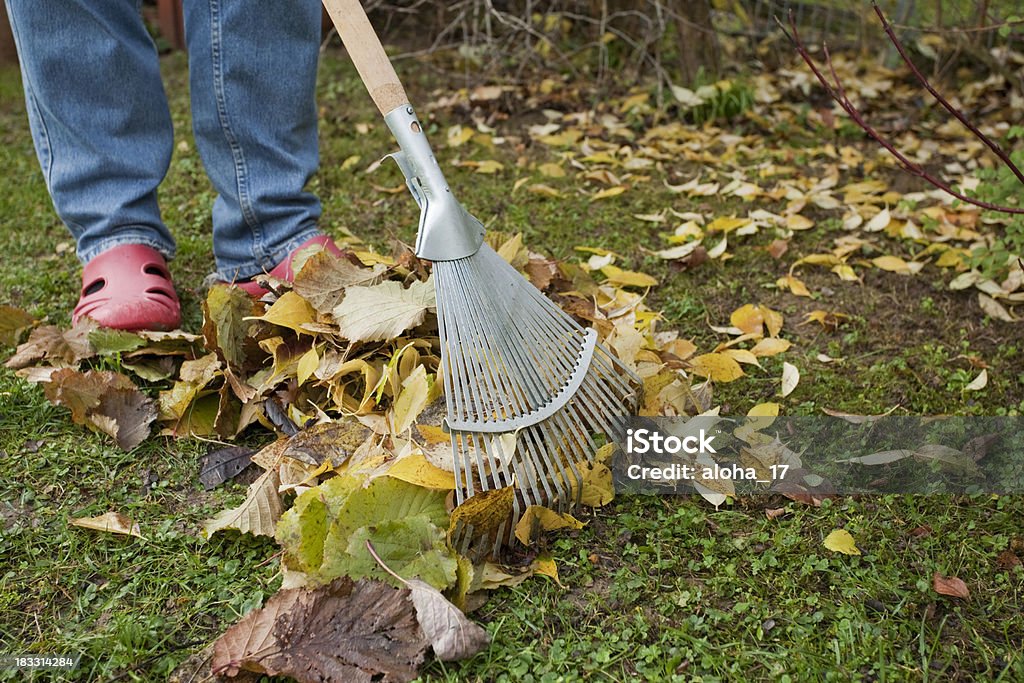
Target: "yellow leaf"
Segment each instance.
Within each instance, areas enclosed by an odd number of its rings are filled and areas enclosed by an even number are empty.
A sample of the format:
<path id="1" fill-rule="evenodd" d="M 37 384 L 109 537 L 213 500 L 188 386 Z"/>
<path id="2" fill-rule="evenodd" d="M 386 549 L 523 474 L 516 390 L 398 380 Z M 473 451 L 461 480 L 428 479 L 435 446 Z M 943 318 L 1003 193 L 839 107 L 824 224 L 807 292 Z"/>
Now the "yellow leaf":
<path id="1" fill-rule="evenodd" d="M 295 292 L 289 291 L 280 297 L 266 312 L 263 316 L 256 318 L 273 324 L 291 329 L 297 332 L 302 332 L 301 326 L 315 321 L 315 311 L 304 299 Z"/>
<path id="2" fill-rule="evenodd" d="M 620 186 L 611 187 L 598 192 L 592 196 L 592 200 L 599 200 L 614 197 L 623 194 L 626 190 L 625 186 L 618 185 Z"/>
<path id="3" fill-rule="evenodd" d="M 791 343 L 787 340 L 774 337 L 770 337 L 762 339 L 751 349 L 751 353 L 756 357 L 768 357 L 780 354 L 786 351 L 791 347 Z"/>
<path id="4" fill-rule="evenodd" d="M 658 280 L 651 276 L 646 274 L 632 271 L 626 271 L 611 265 L 606 265 L 601 269 L 603 274 L 607 277 L 609 283 L 624 287 L 632 286 L 635 287 L 651 287 L 658 284 Z"/>
<path id="5" fill-rule="evenodd" d="M 297 367 L 297 381 L 300 386 L 306 382 L 313 374 L 319 366 L 319 358 L 315 346 L 313 346 L 299 359 Z"/>
<path id="6" fill-rule="evenodd" d="M 392 426 L 394 434 L 402 434 L 411 426 L 422 411 L 427 406 L 430 385 L 425 366 L 419 364 L 412 373 L 404 380 L 401 393 L 395 401 L 392 410 L 393 415 Z"/>
<path id="7" fill-rule="evenodd" d="M 437 467 L 428 461 L 422 453 L 416 452 L 410 455 L 398 459 L 387 471 L 388 476 L 425 488 L 440 490 L 454 490 L 456 486 L 455 478 L 453 473 Z"/>
<path id="8" fill-rule="evenodd" d="M 876 214 L 863 228 L 865 232 L 878 232 L 884 230 L 889 224 L 891 220 L 891 216 L 888 208 L 885 208 Z"/>
<path id="9" fill-rule="evenodd" d="M 514 485 L 498 489 L 479 492 L 456 507 L 451 513 L 448 537 L 449 543 L 455 543 L 459 534 L 463 533 L 467 527 L 472 527 L 475 538 L 488 538 L 508 523 L 512 514 L 516 494 Z"/>
<path id="10" fill-rule="evenodd" d="M 545 163 L 538 166 L 538 171 L 543 175 L 550 178 L 562 178 L 567 175 L 564 169 L 559 164 L 551 163 Z"/>
<path id="11" fill-rule="evenodd" d="M 581 504 L 591 507 L 600 507 L 612 501 L 614 497 L 614 488 L 612 472 L 607 465 L 597 462 L 587 462 L 577 465 L 582 479 Z"/>
<path id="12" fill-rule="evenodd" d="M 733 381 L 744 375 L 742 368 L 733 358 L 720 353 L 708 353 L 696 357 L 688 361 L 693 373 L 711 380 L 724 383 Z"/>
<path id="13" fill-rule="evenodd" d="M 747 415 L 753 417 L 774 417 L 779 415 L 780 407 L 779 403 L 770 402 L 769 402 L 756 405 L 749 410 Z"/>
<path id="14" fill-rule="evenodd" d="M 741 349 L 726 349 L 727 350 L 720 352 L 742 364 L 750 364 L 760 367 L 757 357 L 750 351 Z"/>
<path id="15" fill-rule="evenodd" d="M 859 281 L 859 279 L 851 266 L 844 264 L 840 264 L 833 267 L 831 271 L 839 276 L 842 281 Z"/>
<path id="16" fill-rule="evenodd" d="M 526 190 L 531 193 L 553 198 L 557 198 L 562 196 L 561 192 L 554 188 L 545 184 L 532 184 Z"/>
<path id="17" fill-rule="evenodd" d="M 449 128 L 447 132 L 447 143 L 449 147 L 457 147 L 463 145 L 473 137 L 475 133 L 473 129 L 460 125 L 456 125 Z"/>
<path id="18" fill-rule="evenodd" d="M 805 264 L 832 267 L 843 263 L 841 259 L 833 254 L 811 254 L 796 261 L 791 267 L 791 271 L 798 266 Z"/>
<path id="19" fill-rule="evenodd" d="M 784 321 L 783 315 L 763 305 L 759 307 L 763 316 L 770 337 L 777 337 L 783 327 Z"/>
<path id="20" fill-rule="evenodd" d="M 814 221 L 798 214 L 793 214 L 786 217 L 786 227 L 791 230 L 796 231 L 811 229 L 814 225 Z"/>
<path id="21" fill-rule="evenodd" d="M 776 286 L 780 288 L 788 288 L 792 294 L 799 296 L 810 297 L 811 294 L 805 284 L 799 279 L 791 275 L 779 278 L 776 283 Z"/>
<path id="22" fill-rule="evenodd" d="M 115 512 L 108 512 L 97 517 L 73 518 L 68 521 L 71 525 L 101 532 L 133 536 L 143 538 L 138 524 L 123 514 Z"/>
<path id="23" fill-rule="evenodd" d="M 888 255 L 875 258 L 871 261 L 874 266 L 882 270 L 907 275 L 912 274 L 911 268 L 905 260 L 898 257 Z"/>
<path id="24" fill-rule="evenodd" d="M 730 321 L 733 326 L 748 334 L 763 334 L 763 330 L 764 318 L 762 313 L 760 307 L 748 304 L 737 309 L 731 314 Z"/>
<path id="25" fill-rule="evenodd" d="M 705 229 L 708 232 L 719 232 L 728 233 L 732 231 L 745 226 L 751 223 L 750 219 L 746 218 L 730 217 L 719 217 L 707 225 Z"/>
<path id="26" fill-rule="evenodd" d="M 798 368 L 788 362 L 784 362 L 783 366 L 782 385 L 782 396 L 786 398 L 796 387 L 800 380 L 800 374 Z"/>
<path id="27" fill-rule="evenodd" d="M 537 558 L 531 566 L 535 573 L 541 575 L 551 578 L 561 589 L 566 587 L 560 582 L 558 574 L 557 566 L 551 556 L 546 554 Z"/>
<path id="28" fill-rule="evenodd" d="M 358 164 L 361 159 L 361 155 L 351 155 L 344 160 L 341 165 L 340 169 L 344 171 L 348 170 Z"/>
<path id="29" fill-rule="evenodd" d="M 829 534 L 824 540 L 824 547 L 832 551 L 842 553 L 848 555 L 861 555 L 861 551 L 857 547 L 854 539 L 850 533 L 843 529 L 836 529 Z"/>
<path id="30" fill-rule="evenodd" d="M 965 251 L 958 249 L 952 248 L 943 252 L 935 262 L 936 266 L 945 268 L 950 267 L 959 268 L 965 266 Z"/>
<path id="31" fill-rule="evenodd" d="M 559 513 L 543 506 L 531 505 L 526 510 L 516 526 L 515 531 L 516 538 L 525 545 L 529 545 L 535 537 L 535 532 L 563 529 L 581 529 L 585 525 L 568 513 Z"/>
<path id="32" fill-rule="evenodd" d="M 476 166 L 475 172 L 482 174 L 494 174 L 504 169 L 504 165 L 497 161 L 493 160 L 480 161 Z"/>

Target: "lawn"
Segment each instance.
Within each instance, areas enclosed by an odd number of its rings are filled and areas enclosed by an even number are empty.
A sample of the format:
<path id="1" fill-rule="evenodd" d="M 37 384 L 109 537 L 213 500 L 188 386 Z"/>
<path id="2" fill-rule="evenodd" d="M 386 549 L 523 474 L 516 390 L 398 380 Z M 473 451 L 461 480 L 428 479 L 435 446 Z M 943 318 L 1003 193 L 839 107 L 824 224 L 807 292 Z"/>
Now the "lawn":
<path id="1" fill-rule="evenodd" d="M 1007 558 L 1024 557 L 1024 499 L 1020 496 L 885 496 L 838 497 L 814 508 L 777 497 L 733 498 L 717 509 L 696 496 L 624 496 L 585 517 L 586 528 L 548 538 L 562 586 L 541 576 L 495 592 L 472 615 L 493 637 L 489 649 L 464 662 L 430 664 L 423 681 L 728 680 L 1024 680 L 1024 567 Z M 715 402 L 725 414 L 743 415 L 755 404 L 778 400 L 785 415 L 820 415 L 823 408 L 854 413 L 1017 415 L 1024 411 L 1024 356 L 1019 325 L 987 318 L 970 292 L 948 290 L 951 273 L 930 266 L 912 277 L 870 268 L 859 283 L 842 282 L 826 271 L 801 271 L 813 299 L 769 286 L 800 256 L 829 251 L 842 229 L 836 213 L 811 208 L 816 228 L 793 235 L 783 262 L 769 255 L 770 234 L 730 239 L 732 257 L 685 268 L 651 254 L 665 247 L 666 225 L 635 218 L 671 208 L 712 218 L 749 210 L 747 201 L 721 193 L 695 198 L 669 190 L 714 163 L 669 159 L 619 197 L 595 202 L 577 178 L 533 178 L 558 190 L 559 197 L 512 187 L 540 164 L 559 158 L 544 145 L 445 146 L 452 125 L 473 126 L 474 107 L 436 107 L 429 110 L 441 160 L 501 162 L 493 175 L 470 163 L 450 164 L 449 179 L 464 203 L 493 230 L 522 234 L 532 250 L 579 260 L 578 245 L 614 250 L 622 268 L 646 272 L 658 279 L 648 304 L 704 351 L 723 340 L 709 325 L 726 325 L 733 310 L 752 302 L 783 312 L 793 349 L 736 382 L 715 386 Z M 66 410 L 50 405 L 39 388 L 0 368 L 0 652 L 82 655 L 68 681 L 162 681 L 244 614 L 265 602 L 282 581 L 276 543 L 230 532 L 203 539 L 202 521 L 245 497 L 240 483 L 206 492 L 198 482 L 198 458 L 216 445 L 201 439 L 153 437 L 128 454 L 71 421 Z M 69 236 L 53 213 L 31 146 L 16 70 L 0 71 L 0 226 L 0 301 L 65 326 L 76 298 L 79 268 Z M 324 199 L 324 230 L 337 236 L 347 230 L 384 251 L 394 239 L 412 242 L 418 214 L 408 196 L 379 191 L 402 183 L 399 172 L 386 163 L 369 175 L 363 170 L 393 146 L 353 71 L 338 51 L 325 52 L 320 85 L 322 168 L 312 187 Z M 161 195 L 165 218 L 179 240 L 179 256 L 171 265 L 182 299 L 186 330 L 200 329 L 204 277 L 213 270 L 208 216 L 214 199 L 189 132 L 186 63 L 180 54 L 162 59 L 178 143 Z M 799 166 L 815 131 L 763 129 L 764 119 L 739 115 L 725 132 L 765 136 L 764 159 Z M 69 518 L 102 514 L 117 509 L 140 523 L 145 539 L 99 534 L 68 525 Z M 503 134 L 528 139 L 526 128 L 544 121 L 539 109 L 568 106 L 572 93 L 491 121 Z M 971 590 L 967 600 L 937 595 L 931 583 L 934 572 L 962 579 Z M 828 551 L 822 540 L 836 528 L 851 532 L 862 554 L 850 556 Z M 778 397 L 783 360 L 800 365 L 804 377 L 793 393 Z M 836 328 L 800 323 L 815 308 L 848 315 Z M 414 102 L 435 103 L 443 94 L 413 79 L 409 89 Z M 983 391 L 964 391 L 977 372 L 981 359 L 990 379 Z M 266 430 L 250 429 L 242 442 L 260 446 L 274 437 Z M 642 113 L 628 123 L 641 136 L 656 116 Z M 876 164 L 873 175 L 898 184 L 892 165 Z M 882 241 L 886 253 L 908 253 L 905 242 Z M 763 196 L 756 204 L 776 211 L 785 202 Z M 24 680 L 24 673 L 0 668 L 0 680 Z M 846 143 L 867 151 L 870 146 L 852 134 Z M 416 79 L 414 63 L 398 67 Z"/>

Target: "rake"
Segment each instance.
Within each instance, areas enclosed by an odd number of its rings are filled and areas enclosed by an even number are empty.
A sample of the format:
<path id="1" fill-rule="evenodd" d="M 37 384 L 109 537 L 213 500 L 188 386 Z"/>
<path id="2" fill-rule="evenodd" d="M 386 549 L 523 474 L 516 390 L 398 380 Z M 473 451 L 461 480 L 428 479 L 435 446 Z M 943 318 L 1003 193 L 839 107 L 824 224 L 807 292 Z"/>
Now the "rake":
<path id="1" fill-rule="evenodd" d="M 459 505 L 478 493 L 514 486 L 513 513 L 493 532 L 494 552 L 512 535 L 513 525 L 528 505 L 537 504 L 564 511 L 578 505 L 582 484 L 580 465 L 592 460 L 602 436 L 613 441 L 621 438 L 626 416 L 636 411 L 641 380 L 600 344 L 594 330 L 584 328 L 558 307 L 484 242 L 484 226 L 455 199 L 394 69 L 358 0 L 323 0 L 362 79 L 401 150 L 393 155 L 421 212 L 415 254 L 433 264 L 447 413 L 446 426 L 451 435 Z M 468 538 L 473 529 L 456 530 L 456 537 Z"/>

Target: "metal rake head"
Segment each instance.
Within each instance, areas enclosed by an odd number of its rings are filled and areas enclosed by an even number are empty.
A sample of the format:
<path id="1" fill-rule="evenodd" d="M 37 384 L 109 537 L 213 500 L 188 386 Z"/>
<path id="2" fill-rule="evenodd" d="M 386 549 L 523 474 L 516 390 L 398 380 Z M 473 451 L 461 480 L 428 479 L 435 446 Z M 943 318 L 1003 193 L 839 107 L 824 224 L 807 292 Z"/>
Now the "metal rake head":
<path id="1" fill-rule="evenodd" d="M 516 489 L 509 523 L 495 534 L 494 551 L 511 538 L 514 524 L 528 505 L 544 505 L 563 512 L 577 505 L 582 487 L 579 465 L 592 459 L 600 439 L 615 440 L 621 436 L 625 416 L 636 411 L 641 380 L 597 342 L 595 332 L 580 325 L 546 297 L 491 248 L 485 244 L 472 257 L 434 263 L 443 369 L 446 377 L 447 424 L 452 436 L 458 504 L 477 493 L 512 486 Z M 468 541 L 473 529 L 455 530 L 455 536 Z"/>

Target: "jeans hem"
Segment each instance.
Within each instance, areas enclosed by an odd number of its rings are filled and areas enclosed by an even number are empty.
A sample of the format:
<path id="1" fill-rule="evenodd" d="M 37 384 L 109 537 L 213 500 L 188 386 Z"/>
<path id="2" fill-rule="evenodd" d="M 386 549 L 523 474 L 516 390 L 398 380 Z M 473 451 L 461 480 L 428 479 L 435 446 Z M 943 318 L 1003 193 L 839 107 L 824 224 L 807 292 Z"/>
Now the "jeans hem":
<path id="1" fill-rule="evenodd" d="M 324 234 L 320 229 L 313 227 L 300 232 L 282 247 L 271 254 L 267 260 L 272 264 L 268 269 L 257 260 L 232 268 L 218 268 L 215 274 L 219 281 L 232 283 L 248 281 L 257 275 L 268 272 L 289 257 L 299 246 L 313 238 Z"/>
<path id="2" fill-rule="evenodd" d="M 79 250 L 78 257 L 83 266 L 100 254 L 113 248 L 125 245 L 136 244 L 150 247 L 161 253 L 167 261 L 172 261 L 176 254 L 176 248 L 154 238 L 150 234 L 137 231 L 120 231 L 116 237 L 103 240 L 100 244 L 84 251 Z"/>

